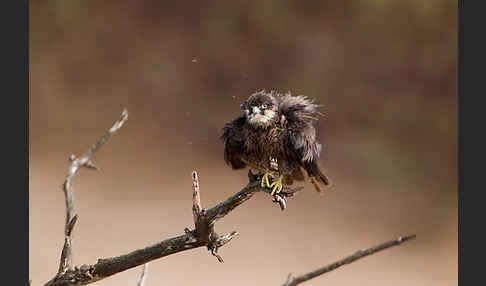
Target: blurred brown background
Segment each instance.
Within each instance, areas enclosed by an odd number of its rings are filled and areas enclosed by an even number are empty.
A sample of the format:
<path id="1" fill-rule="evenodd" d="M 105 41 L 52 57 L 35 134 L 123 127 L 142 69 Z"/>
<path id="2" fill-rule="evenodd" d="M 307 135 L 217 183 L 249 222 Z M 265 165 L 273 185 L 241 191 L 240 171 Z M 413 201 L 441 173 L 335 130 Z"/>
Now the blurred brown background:
<path id="1" fill-rule="evenodd" d="M 325 106 L 320 110 L 327 116 L 318 122 L 319 137 L 324 145 L 321 163 L 335 185 L 321 196 L 306 182 L 304 191 L 288 202 L 288 209 L 282 213 L 265 194 L 258 194 L 217 224 L 217 232 L 237 230 L 241 235 L 220 251 L 226 263 L 220 264 L 203 247 L 151 262 L 146 285 L 281 285 L 289 272 L 300 274 L 334 261 L 355 251 L 402 235 L 417 233 L 416 240 L 344 267 L 304 285 L 457 285 L 457 0 L 356 1 L 57 1 L 30 1 L 30 24 L 30 275 L 34 285 L 41 285 L 55 274 L 63 242 L 64 198 L 61 188 L 71 153 L 79 155 L 98 139 L 127 106 L 130 114 L 128 122 L 94 158 L 100 172 L 81 170 L 75 178 L 76 207 L 80 217 L 75 232 L 75 264 L 95 263 L 98 258 L 119 255 L 181 233 L 192 224 L 190 171 L 200 172 L 203 206 L 210 207 L 234 193 L 247 183 L 246 171 L 232 171 L 223 161 L 223 146 L 218 137 L 225 122 L 240 114 L 239 105 L 250 93 L 264 88 L 307 95 Z M 135 285 L 140 267 L 101 281 L 97 285 Z"/>

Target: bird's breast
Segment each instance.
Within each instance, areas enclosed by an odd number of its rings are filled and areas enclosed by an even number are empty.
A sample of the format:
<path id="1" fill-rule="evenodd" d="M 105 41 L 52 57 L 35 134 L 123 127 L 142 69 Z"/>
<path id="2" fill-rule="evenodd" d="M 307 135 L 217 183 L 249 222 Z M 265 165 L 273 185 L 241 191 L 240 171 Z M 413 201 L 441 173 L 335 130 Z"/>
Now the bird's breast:
<path id="1" fill-rule="evenodd" d="M 275 158 L 280 157 L 279 154 L 282 150 L 283 146 L 283 136 L 282 129 L 277 127 L 273 127 L 262 130 L 257 131 L 249 138 L 251 139 L 248 146 L 251 151 L 258 153 L 254 155 L 261 156 L 270 156 Z"/>

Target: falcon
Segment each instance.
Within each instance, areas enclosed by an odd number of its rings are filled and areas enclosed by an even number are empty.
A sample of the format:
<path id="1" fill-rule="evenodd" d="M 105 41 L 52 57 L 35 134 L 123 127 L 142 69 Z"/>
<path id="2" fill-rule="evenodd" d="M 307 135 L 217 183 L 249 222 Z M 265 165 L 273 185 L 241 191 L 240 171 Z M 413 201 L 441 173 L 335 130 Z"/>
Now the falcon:
<path id="1" fill-rule="evenodd" d="M 313 124 L 319 114 L 316 103 L 304 96 L 293 96 L 289 93 L 281 94 L 275 91 L 266 92 L 262 90 L 253 94 L 239 106 L 245 113 L 224 124 L 221 139 L 224 143 L 224 160 L 234 169 L 241 169 L 248 167 L 261 172 L 261 187 L 272 189 L 271 195 L 277 194 L 282 190 L 284 185 L 292 185 L 294 181 L 305 181 L 304 171 L 318 192 L 322 191 L 321 185 L 329 185 L 329 179 L 321 170 L 317 162 L 321 149 L 321 145 L 316 138 L 316 131 Z"/>

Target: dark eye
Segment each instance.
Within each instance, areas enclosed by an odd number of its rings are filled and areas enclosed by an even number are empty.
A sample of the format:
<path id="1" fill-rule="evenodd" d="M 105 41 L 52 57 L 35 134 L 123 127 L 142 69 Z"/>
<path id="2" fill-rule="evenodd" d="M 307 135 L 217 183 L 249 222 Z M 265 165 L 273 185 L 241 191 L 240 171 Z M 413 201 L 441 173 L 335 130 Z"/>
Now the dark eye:
<path id="1" fill-rule="evenodd" d="M 266 104 L 262 104 L 261 107 L 262 109 L 266 109 L 267 107 L 267 105 Z"/>

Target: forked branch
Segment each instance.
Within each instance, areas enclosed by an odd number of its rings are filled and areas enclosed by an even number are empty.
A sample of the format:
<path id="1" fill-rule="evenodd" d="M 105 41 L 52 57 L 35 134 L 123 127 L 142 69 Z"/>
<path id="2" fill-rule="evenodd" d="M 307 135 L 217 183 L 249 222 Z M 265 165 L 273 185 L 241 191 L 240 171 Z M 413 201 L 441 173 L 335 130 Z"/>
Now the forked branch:
<path id="1" fill-rule="evenodd" d="M 98 259 L 97 263 L 93 265 L 84 265 L 67 270 L 65 273 L 59 274 L 46 284 L 46 286 L 57 286 L 86 285 L 100 280 L 106 278 L 115 274 L 163 257 L 176 253 L 200 247 L 205 246 L 210 250 L 212 254 L 218 258 L 218 261 L 223 262 L 223 260 L 217 252 L 219 248 L 231 241 L 238 233 L 234 231 L 220 236 L 214 230 L 214 223 L 250 198 L 256 193 L 262 191 L 269 192 L 269 190 L 260 188 L 260 181 L 252 181 L 239 192 L 214 207 L 207 210 L 201 209 L 200 214 L 196 218 L 194 231 L 186 228 L 184 234 L 168 239 L 162 241 L 151 246 L 139 249 L 126 254 L 115 257 L 102 259 Z M 280 194 L 284 196 L 289 196 L 294 193 L 283 191 Z M 192 178 L 197 177 L 195 171 Z"/>
<path id="2" fill-rule="evenodd" d="M 91 169 L 97 169 L 91 160 L 92 155 L 98 150 L 121 128 L 128 118 L 128 113 L 126 109 L 124 109 L 119 120 L 117 120 L 101 139 L 92 145 L 90 149 L 77 159 L 73 153 L 69 158 L 70 162 L 71 162 L 63 185 L 63 190 L 65 195 L 66 209 L 65 236 L 65 241 L 61 256 L 58 273 L 63 273 L 67 270 L 72 268 L 73 261 L 72 260 L 73 253 L 72 248 L 73 242 L 72 237 L 73 229 L 78 218 L 79 217 L 75 214 L 73 182 L 74 176 L 81 166 Z"/>

